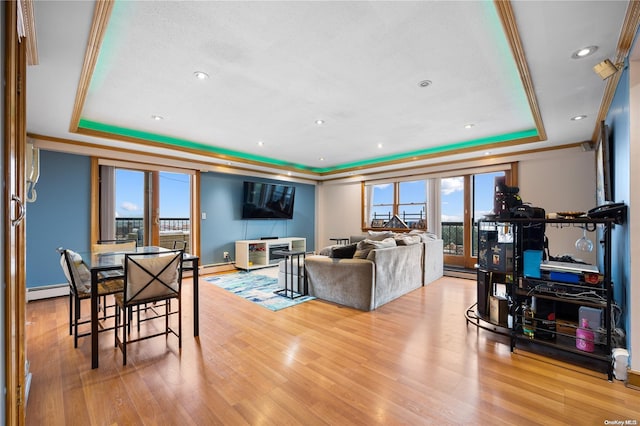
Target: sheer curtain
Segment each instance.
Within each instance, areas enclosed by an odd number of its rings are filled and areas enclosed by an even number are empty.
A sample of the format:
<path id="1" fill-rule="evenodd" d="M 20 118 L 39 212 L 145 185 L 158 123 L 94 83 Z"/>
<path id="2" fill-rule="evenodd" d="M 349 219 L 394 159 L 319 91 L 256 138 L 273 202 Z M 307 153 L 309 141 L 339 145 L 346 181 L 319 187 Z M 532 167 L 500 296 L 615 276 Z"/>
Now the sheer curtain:
<path id="1" fill-rule="evenodd" d="M 364 226 L 367 227 L 371 226 L 371 215 L 373 203 L 373 185 L 365 185 L 365 215 L 364 219 L 365 223 Z"/>
<path id="2" fill-rule="evenodd" d="M 440 238 L 442 238 L 441 215 L 441 178 L 432 178 L 427 180 L 428 210 L 427 224 L 429 232 L 436 234 Z"/>
<path id="3" fill-rule="evenodd" d="M 110 166 L 100 165 L 100 239 L 103 240 L 109 240 L 116 239 L 115 220 L 115 166 Z"/>

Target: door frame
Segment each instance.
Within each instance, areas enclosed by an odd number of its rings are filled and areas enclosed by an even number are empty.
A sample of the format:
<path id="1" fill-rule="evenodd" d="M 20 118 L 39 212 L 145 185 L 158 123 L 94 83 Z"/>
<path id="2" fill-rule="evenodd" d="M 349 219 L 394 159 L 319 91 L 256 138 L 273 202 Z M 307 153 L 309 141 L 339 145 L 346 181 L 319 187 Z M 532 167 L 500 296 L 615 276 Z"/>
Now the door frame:
<path id="1" fill-rule="evenodd" d="M 190 253 L 196 255 L 200 252 L 200 220 L 200 202 L 199 198 L 200 178 L 199 171 L 186 169 L 168 165 L 137 163 L 91 156 L 91 229 L 90 234 L 92 243 L 96 243 L 100 238 L 100 165 L 112 165 L 117 168 L 123 168 L 145 172 L 144 183 L 144 192 L 145 228 L 152 232 L 145 237 L 144 245 L 158 245 L 160 241 L 159 234 L 160 226 L 159 222 L 160 216 L 159 202 L 160 192 L 160 175 L 162 171 L 186 174 L 190 176 L 190 204 L 189 208 L 190 216 Z"/>
<path id="2" fill-rule="evenodd" d="M 458 255 L 444 254 L 444 264 L 450 266 L 458 267 L 466 269 L 474 269 L 477 262 L 477 256 L 472 255 L 473 239 L 473 221 L 478 219 L 473 217 L 473 190 L 472 177 L 477 174 L 490 173 L 492 172 L 475 169 L 473 170 L 462 170 L 458 173 L 452 175 L 449 177 L 463 177 L 464 181 L 463 221 L 463 255 Z M 514 162 L 506 164 L 504 169 L 506 186 L 517 186 L 518 166 L 518 162 Z M 494 172 L 499 170 L 493 170 Z"/>
<path id="3" fill-rule="evenodd" d="M 26 379 L 26 340 L 25 335 L 26 317 L 25 254 L 25 192 L 26 111 L 26 85 L 27 43 L 19 41 L 17 19 L 18 15 L 17 2 L 2 2 L 5 26 L 4 41 L 4 54 L 5 66 L 3 71 L 4 83 L 3 126 L 3 179 L 5 183 L 3 194 L 3 243 L 4 317 L 4 341 L 5 363 L 4 367 L 6 392 L 4 402 L 4 423 L 8 425 L 20 425 L 25 423 Z"/>

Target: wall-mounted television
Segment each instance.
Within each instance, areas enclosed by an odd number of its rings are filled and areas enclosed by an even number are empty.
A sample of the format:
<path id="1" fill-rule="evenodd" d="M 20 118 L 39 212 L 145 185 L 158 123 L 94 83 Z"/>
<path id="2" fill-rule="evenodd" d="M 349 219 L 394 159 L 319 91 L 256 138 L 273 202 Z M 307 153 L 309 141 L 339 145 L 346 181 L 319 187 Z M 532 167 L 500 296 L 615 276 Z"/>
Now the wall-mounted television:
<path id="1" fill-rule="evenodd" d="M 289 185 L 258 182 L 251 182 L 245 181 L 243 187 L 242 219 L 292 219 L 293 215 L 295 192 L 295 187 Z"/>

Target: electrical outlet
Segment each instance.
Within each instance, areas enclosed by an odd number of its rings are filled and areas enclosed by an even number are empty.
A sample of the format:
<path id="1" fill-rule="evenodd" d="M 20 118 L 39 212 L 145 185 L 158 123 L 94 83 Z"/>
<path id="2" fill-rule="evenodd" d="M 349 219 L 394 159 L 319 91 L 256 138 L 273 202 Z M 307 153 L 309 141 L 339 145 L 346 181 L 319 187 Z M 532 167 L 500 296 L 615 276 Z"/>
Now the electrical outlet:
<path id="1" fill-rule="evenodd" d="M 226 260 L 230 259 L 229 258 L 229 252 L 225 251 L 223 253 L 223 258 Z"/>

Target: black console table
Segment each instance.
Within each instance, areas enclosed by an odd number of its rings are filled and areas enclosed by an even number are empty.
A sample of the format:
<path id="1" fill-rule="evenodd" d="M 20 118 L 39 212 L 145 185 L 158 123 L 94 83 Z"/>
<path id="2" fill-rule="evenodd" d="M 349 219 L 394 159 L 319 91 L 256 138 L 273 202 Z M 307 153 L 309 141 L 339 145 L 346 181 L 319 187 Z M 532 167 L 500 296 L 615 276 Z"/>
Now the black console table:
<path id="1" fill-rule="evenodd" d="M 276 291 L 276 294 L 293 299 L 307 295 L 308 293 L 306 274 L 304 270 L 305 251 L 283 250 L 278 250 L 273 252 L 273 254 L 284 257 L 285 279 L 285 283 L 284 288 Z M 293 259 L 295 256 L 297 264 L 298 288 L 298 292 L 294 292 L 293 286 L 294 282 L 294 267 Z"/>

